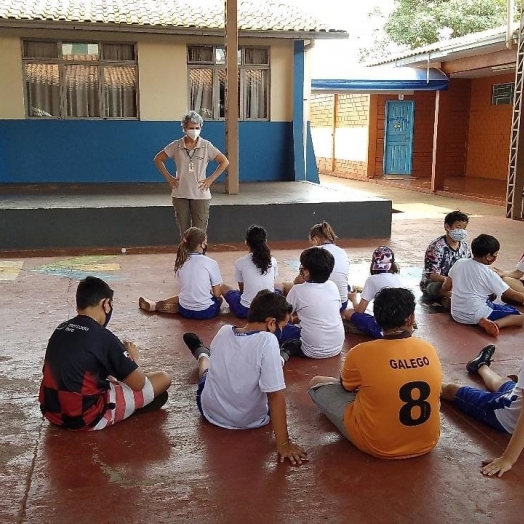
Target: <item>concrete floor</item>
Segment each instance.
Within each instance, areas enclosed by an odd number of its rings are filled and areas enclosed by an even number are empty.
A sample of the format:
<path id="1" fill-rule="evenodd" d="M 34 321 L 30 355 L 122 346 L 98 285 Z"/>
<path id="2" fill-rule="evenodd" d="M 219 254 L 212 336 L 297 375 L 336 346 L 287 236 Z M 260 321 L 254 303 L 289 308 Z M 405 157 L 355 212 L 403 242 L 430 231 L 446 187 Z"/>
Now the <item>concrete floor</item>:
<path id="1" fill-rule="evenodd" d="M 436 449 L 426 456 L 402 461 L 383 461 L 363 454 L 342 438 L 316 409 L 305 392 L 310 377 L 317 374 L 338 374 L 345 352 L 366 338 L 348 334 L 342 356 L 322 361 L 291 360 L 285 368 L 290 434 L 309 451 L 310 461 L 299 467 L 277 463 L 270 428 L 235 432 L 213 427 L 201 421 L 194 402 L 196 379 L 195 362 L 180 339 L 185 331 L 197 331 L 207 344 L 222 324 L 236 321 L 226 311 L 213 321 L 189 321 L 174 317 L 145 314 L 137 308 L 138 296 L 166 297 L 176 291 L 172 271 L 173 253 L 45 257 L 0 260 L 0 286 L 4 305 L 0 310 L 1 339 L 0 352 L 0 481 L 5 495 L 0 498 L 0 522 L 61 523 L 169 523 L 302 523 L 306 522 L 355 523 L 522 523 L 524 476 L 524 457 L 501 479 L 488 479 L 479 474 L 481 459 L 500 455 L 509 438 L 475 422 L 448 405 L 442 405 L 442 437 Z M 74 295 L 78 279 L 89 273 L 108 279 L 115 290 L 115 309 L 110 328 L 122 339 L 134 340 L 141 349 L 141 364 L 146 370 L 165 369 L 175 377 L 167 406 L 163 411 L 138 416 L 97 434 L 73 434 L 54 428 L 40 417 L 36 399 L 46 341 L 58 323 L 74 314 Z M 323 184 L 343 186 L 347 191 L 373 191 L 373 195 L 392 199 L 395 210 L 390 245 L 395 252 L 405 283 L 416 291 L 426 245 L 443 231 L 443 217 L 449 210 L 458 209 L 470 213 L 469 240 L 484 232 L 497 236 L 502 245 L 497 265 L 512 269 L 523 251 L 524 223 L 505 219 L 503 207 L 324 177 Z M 477 328 L 455 324 L 448 314 L 421 304 L 417 305 L 418 336 L 433 343 L 439 351 L 446 380 L 476 384 L 464 371 L 464 364 L 492 339 Z M 514 373 L 522 360 L 523 329 L 507 329 L 499 336 L 493 368 L 502 374 Z M 362 284 L 367 274 L 370 254 L 378 242 L 340 239 L 353 261 L 350 272 L 352 283 Z M 299 254 L 307 245 L 308 224 L 304 224 L 304 245 L 277 243 L 273 248 L 283 279 L 295 276 Z M 233 250 L 209 252 L 219 262 L 225 282 L 233 282 L 233 263 L 242 253 Z"/>

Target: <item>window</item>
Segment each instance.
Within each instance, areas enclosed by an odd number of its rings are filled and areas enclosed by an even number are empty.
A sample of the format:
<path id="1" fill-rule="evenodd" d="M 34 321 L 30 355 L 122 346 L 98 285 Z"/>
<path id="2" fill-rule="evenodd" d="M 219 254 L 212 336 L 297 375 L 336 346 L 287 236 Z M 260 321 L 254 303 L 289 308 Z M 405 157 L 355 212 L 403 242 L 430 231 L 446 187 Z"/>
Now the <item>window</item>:
<path id="1" fill-rule="evenodd" d="M 514 83 L 504 83 L 502 84 L 494 84 L 492 90 L 492 105 L 504 105 L 508 104 L 512 105 L 514 100 Z"/>
<path id="2" fill-rule="evenodd" d="M 187 58 L 188 62 L 189 86 L 189 106 L 208 120 L 217 120 L 225 117 L 225 85 L 226 81 L 225 58 L 225 48 L 220 46 L 189 46 Z M 239 111 L 241 120 L 269 120 L 269 48 L 261 48 L 241 47 L 238 53 L 239 79 Z"/>
<path id="3" fill-rule="evenodd" d="M 38 118 L 93 118 L 97 119 L 138 118 L 137 91 L 137 67 L 136 50 L 134 44 L 32 41 L 23 41 L 23 63 L 25 78 L 27 116 Z"/>

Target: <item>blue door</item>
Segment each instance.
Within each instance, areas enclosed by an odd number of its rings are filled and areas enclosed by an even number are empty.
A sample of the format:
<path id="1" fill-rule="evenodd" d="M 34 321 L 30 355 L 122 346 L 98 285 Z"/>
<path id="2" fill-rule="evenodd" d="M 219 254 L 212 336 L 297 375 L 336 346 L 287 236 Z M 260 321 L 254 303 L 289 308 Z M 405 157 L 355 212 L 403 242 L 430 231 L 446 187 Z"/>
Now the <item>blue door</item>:
<path id="1" fill-rule="evenodd" d="M 384 174 L 389 175 L 410 175 L 412 170 L 413 131 L 414 113 L 414 101 L 386 101 L 386 116 L 384 150 Z"/>

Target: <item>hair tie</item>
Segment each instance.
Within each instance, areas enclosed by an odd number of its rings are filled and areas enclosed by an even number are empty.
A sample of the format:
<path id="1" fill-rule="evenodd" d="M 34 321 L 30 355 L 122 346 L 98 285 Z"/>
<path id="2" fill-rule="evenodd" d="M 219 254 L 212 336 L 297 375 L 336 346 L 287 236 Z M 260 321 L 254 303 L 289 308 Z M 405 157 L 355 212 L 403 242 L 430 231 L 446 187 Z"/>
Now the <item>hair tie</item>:
<path id="1" fill-rule="evenodd" d="M 183 243 L 187 243 L 187 239 L 184 237 L 182 240 Z"/>

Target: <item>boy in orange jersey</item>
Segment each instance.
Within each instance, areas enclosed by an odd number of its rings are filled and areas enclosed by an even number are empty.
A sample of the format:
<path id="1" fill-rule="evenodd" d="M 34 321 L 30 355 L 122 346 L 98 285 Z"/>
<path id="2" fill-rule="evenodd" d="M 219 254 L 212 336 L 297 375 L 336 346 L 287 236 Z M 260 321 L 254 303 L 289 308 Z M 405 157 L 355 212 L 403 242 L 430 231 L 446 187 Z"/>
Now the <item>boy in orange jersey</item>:
<path id="1" fill-rule="evenodd" d="M 374 313 L 376 321 L 383 330 L 384 338 L 357 345 L 348 352 L 342 368 L 340 380 L 333 377 L 317 376 L 312 379 L 309 386 L 309 394 L 316 405 L 335 425 L 342 434 L 361 450 L 379 458 L 406 458 L 421 455 L 428 452 L 437 444 L 440 433 L 439 396 L 442 383 L 441 367 L 435 348 L 430 344 L 412 336 L 414 322 L 415 298 L 411 291 L 401 288 L 384 288 L 375 296 Z"/>

